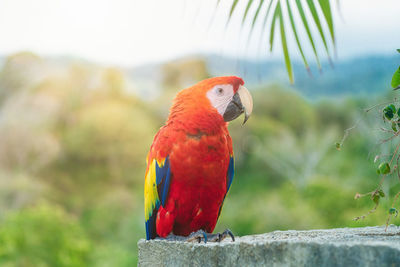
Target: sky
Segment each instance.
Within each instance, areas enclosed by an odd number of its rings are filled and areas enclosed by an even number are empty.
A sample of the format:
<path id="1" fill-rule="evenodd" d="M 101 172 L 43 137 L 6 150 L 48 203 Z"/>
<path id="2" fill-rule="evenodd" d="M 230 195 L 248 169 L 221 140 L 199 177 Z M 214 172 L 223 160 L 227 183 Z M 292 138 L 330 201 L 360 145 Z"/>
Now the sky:
<path id="1" fill-rule="evenodd" d="M 232 17 L 230 24 L 226 27 L 227 16 L 232 0 L 221 0 L 219 8 L 215 10 L 216 0 L 89 0 L 0 0 L 0 55 L 4 56 L 20 51 L 30 51 L 46 56 L 69 56 L 78 57 L 104 64 L 127 66 L 135 66 L 146 63 L 163 61 L 189 54 L 210 53 L 255 59 L 282 58 L 279 44 L 274 47 L 274 51 L 271 55 L 265 42 L 260 46 L 259 38 L 263 27 L 256 27 L 252 38 L 247 42 L 248 26 L 240 31 L 241 16 L 240 11 Z M 334 1 L 334 15 L 337 40 L 337 60 L 344 60 L 354 57 L 371 54 L 394 54 L 396 48 L 400 48 L 400 0 L 340 0 L 340 15 Z M 293 40 L 289 39 L 293 53 L 295 59 L 297 52 Z M 243 0 L 239 2 L 238 10 L 247 2 Z M 324 51 L 319 43 L 319 51 L 322 56 Z M 311 51 L 306 49 L 306 54 L 311 55 Z"/>

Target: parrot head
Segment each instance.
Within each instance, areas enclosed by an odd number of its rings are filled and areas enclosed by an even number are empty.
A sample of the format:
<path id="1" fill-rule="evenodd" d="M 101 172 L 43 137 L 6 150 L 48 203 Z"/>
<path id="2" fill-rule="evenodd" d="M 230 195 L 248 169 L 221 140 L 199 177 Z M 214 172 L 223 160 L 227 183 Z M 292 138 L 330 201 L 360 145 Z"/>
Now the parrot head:
<path id="1" fill-rule="evenodd" d="M 214 114 L 220 117 L 220 119 L 226 122 L 232 121 L 244 113 L 244 120 L 243 124 L 248 120 L 253 108 L 253 101 L 250 92 L 243 86 L 244 82 L 241 78 L 234 76 L 228 76 L 224 77 L 220 77 L 210 78 L 202 81 L 189 88 L 182 90 L 176 97 L 171 112 L 170 116 L 180 112 L 185 113 L 203 113 Z"/>

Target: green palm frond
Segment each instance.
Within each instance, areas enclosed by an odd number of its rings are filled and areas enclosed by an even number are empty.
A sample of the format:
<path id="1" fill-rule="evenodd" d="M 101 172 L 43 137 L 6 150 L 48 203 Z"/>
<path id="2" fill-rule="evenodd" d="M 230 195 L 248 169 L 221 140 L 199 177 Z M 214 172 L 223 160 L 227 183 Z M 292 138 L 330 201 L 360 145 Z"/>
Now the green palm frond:
<path id="1" fill-rule="evenodd" d="M 327 58 L 331 63 L 331 50 L 336 47 L 335 38 L 334 23 L 332 14 L 332 10 L 330 0 L 232 0 L 227 23 L 227 25 L 235 13 L 241 13 L 241 17 L 242 27 L 247 21 L 251 24 L 248 36 L 248 42 L 252 36 L 253 31 L 260 17 L 264 16 L 261 26 L 264 32 L 269 29 L 269 41 L 270 51 L 272 51 L 275 40 L 275 28 L 279 25 L 281 45 L 283 51 L 284 59 L 290 82 L 294 83 L 294 78 L 288 43 L 288 38 L 291 34 L 296 42 L 297 48 L 306 69 L 310 72 L 309 64 L 306 56 L 304 52 L 304 46 L 309 45 L 314 55 L 317 66 L 321 70 L 321 65 L 316 46 L 317 42 L 314 36 L 317 36 L 319 41 L 324 48 Z M 243 6 L 243 12 L 238 11 L 240 8 L 239 2 L 246 2 Z M 306 38 L 301 38 L 299 29 L 306 33 Z M 314 27 L 316 29 L 315 33 L 311 31 Z M 302 23 L 296 22 L 297 17 Z M 289 24 L 290 27 L 284 26 Z"/>

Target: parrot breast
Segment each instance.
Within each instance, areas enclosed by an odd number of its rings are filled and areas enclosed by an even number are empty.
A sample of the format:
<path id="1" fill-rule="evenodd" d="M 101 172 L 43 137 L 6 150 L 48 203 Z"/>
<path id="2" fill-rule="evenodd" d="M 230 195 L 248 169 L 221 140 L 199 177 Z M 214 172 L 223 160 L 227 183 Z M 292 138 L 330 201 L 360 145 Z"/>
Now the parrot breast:
<path id="1" fill-rule="evenodd" d="M 180 133 L 180 136 L 175 140 L 169 155 L 172 176 L 167 204 L 159 208 L 156 223 L 157 235 L 164 237 L 171 233 L 186 236 L 195 231 L 202 229 L 207 232 L 211 233 L 215 227 L 219 215 L 219 211 L 223 202 L 227 189 L 227 180 L 226 180 L 232 146 L 230 137 L 225 126 L 219 134 L 210 135 L 201 133 L 195 134 Z"/>

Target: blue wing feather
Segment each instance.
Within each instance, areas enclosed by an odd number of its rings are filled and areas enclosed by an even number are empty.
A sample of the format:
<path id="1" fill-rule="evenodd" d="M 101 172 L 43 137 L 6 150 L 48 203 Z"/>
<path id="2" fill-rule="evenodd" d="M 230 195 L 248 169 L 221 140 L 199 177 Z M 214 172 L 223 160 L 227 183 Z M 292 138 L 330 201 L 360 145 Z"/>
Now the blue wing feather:
<path id="1" fill-rule="evenodd" d="M 161 168 L 157 163 L 156 166 L 156 177 L 158 192 L 159 198 L 161 202 L 161 205 L 164 206 L 169 190 L 171 173 L 170 170 L 169 155 L 165 160 L 164 164 Z"/>
<path id="2" fill-rule="evenodd" d="M 230 155 L 230 159 L 227 175 L 227 192 L 228 192 L 232 183 L 234 175 L 234 159 L 233 154 L 231 157 Z"/>
<path id="3" fill-rule="evenodd" d="M 160 205 L 164 206 L 166 202 L 168 196 L 171 178 L 171 172 L 169 159 L 168 155 L 163 163 L 163 164 L 159 165 L 157 161 L 155 161 L 155 172 L 157 188 L 158 199 L 156 201 L 154 208 L 151 213 L 148 219 L 145 223 L 146 233 L 146 239 L 148 240 L 153 239 L 157 236 L 156 231 L 156 218 Z"/>
<path id="4" fill-rule="evenodd" d="M 226 181 L 226 192 L 222 203 L 219 209 L 218 217 L 219 217 L 222 209 L 223 203 L 232 183 L 234 175 L 234 156 L 232 155 L 231 154 L 229 164 L 227 172 Z"/>
<path id="5" fill-rule="evenodd" d="M 155 208 L 152 213 L 152 214 L 149 219 L 145 222 L 146 234 L 146 238 L 147 240 L 154 239 L 156 236 L 156 226 L 155 224 L 157 211 L 159 208 L 159 203 L 157 203 Z"/>

